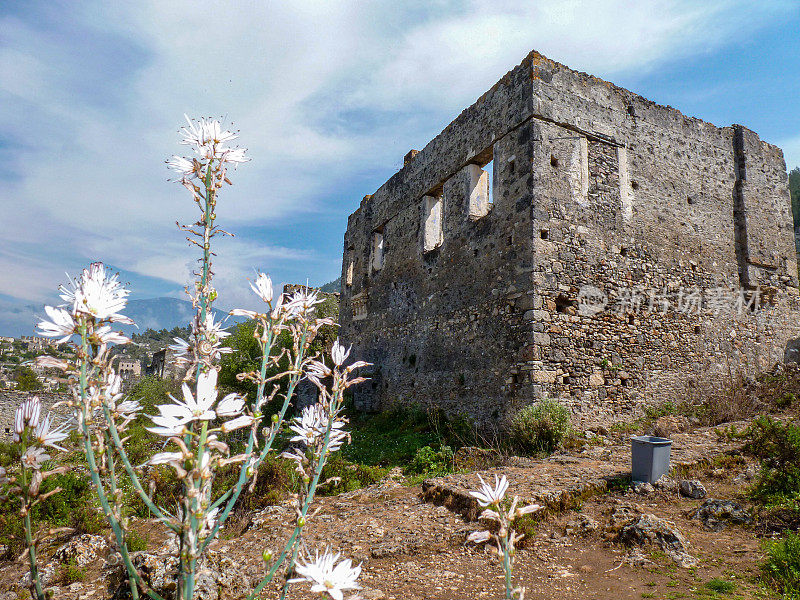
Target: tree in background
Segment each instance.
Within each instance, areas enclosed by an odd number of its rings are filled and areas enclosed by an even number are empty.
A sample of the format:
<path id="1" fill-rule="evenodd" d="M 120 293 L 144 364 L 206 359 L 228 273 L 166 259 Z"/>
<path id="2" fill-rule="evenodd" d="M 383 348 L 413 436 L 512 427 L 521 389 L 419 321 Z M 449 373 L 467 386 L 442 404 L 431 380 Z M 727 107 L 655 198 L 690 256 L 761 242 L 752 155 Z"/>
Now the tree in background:
<path id="1" fill-rule="evenodd" d="M 21 391 L 33 391 L 42 389 L 43 386 L 36 375 L 33 370 L 28 367 L 20 366 L 15 369 L 13 377 L 14 380 L 17 384 L 17 389 Z"/>
<path id="2" fill-rule="evenodd" d="M 797 229 L 800 225 L 800 167 L 796 167 L 789 172 L 789 186 L 791 198 L 791 202 L 793 217 L 794 228 Z"/>

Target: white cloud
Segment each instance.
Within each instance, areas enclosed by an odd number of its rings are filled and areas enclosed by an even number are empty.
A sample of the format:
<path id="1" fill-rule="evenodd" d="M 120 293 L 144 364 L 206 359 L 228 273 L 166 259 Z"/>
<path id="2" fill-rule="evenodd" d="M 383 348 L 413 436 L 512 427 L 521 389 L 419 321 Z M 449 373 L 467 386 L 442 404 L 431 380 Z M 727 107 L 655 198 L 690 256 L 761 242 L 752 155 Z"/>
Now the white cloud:
<path id="1" fill-rule="evenodd" d="M 295 275 L 298 263 L 310 271 L 328 263 L 335 274 L 337 257 L 320 257 L 318 239 L 343 232 L 348 211 L 357 205 L 360 194 L 344 202 L 335 185 L 368 170 L 397 166 L 408 147 L 419 147 L 533 49 L 573 67 L 603 76 L 648 70 L 665 61 L 714 49 L 744 29 L 772 18 L 787 6 L 783 3 L 651 1 L 449 2 L 343 2 L 227 3 L 154 0 L 148 3 L 86 3 L 72 9 L 61 26 L 37 18 L 5 17 L 0 20 L 0 103 L 0 140 L 13 144 L 12 179 L 0 188 L 0 203 L 24 208 L 7 212 L 0 252 L 0 285 L 16 297 L 39 300 L 53 285 L 52 274 L 77 270 L 76 262 L 100 259 L 138 274 L 148 273 L 179 285 L 185 283 L 192 259 L 172 223 L 193 221 L 193 205 L 179 185 L 167 183 L 163 159 L 179 151 L 177 130 L 183 114 L 229 116 L 242 131 L 241 140 L 254 160 L 233 173 L 234 186 L 224 191 L 217 211 L 220 225 L 232 230 L 245 225 L 284 226 L 293 214 L 335 209 L 341 214 L 341 231 L 315 230 L 295 237 L 292 248 L 281 248 L 255 235 L 222 245 L 218 266 L 220 289 L 238 299 L 245 287 L 236 284 L 258 267 Z M 46 247 L 49 255 L 15 254 L 12 247 L 23 242 Z M 59 264 L 54 248 L 63 248 L 70 264 Z"/>

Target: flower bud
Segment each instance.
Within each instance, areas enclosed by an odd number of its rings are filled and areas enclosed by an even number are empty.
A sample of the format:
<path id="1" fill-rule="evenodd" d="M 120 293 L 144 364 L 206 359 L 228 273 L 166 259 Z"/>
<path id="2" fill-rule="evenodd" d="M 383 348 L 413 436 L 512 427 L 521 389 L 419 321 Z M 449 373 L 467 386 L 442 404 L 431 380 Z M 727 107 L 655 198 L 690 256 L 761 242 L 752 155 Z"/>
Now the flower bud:
<path id="1" fill-rule="evenodd" d="M 279 419 L 279 417 L 277 413 L 274 413 L 271 418 L 273 423 L 277 423 Z"/>
<path id="2" fill-rule="evenodd" d="M 268 562 L 272 560 L 273 554 L 271 549 L 264 549 L 262 553 L 262 558 L 264 562 Z"/>
<path id="3" fill-rule="evenodd" d="M 306 522 L 306 521 L 305 517 L 302 517 L 302 516 L 298 518 L 297 524 L 300 528 L 301 527 L 305 526 Z"/>

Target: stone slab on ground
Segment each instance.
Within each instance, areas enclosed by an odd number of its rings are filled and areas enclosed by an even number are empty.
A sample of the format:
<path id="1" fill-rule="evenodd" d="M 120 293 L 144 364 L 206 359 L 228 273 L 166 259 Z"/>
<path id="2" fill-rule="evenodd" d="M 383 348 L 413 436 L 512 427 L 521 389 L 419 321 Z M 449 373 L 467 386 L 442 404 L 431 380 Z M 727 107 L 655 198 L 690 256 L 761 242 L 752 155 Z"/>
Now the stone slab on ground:
<path id="1" fill-rule="evenodd" d="M 479 476 L 492 485 L 495 477 L 506 476 L 509 482 L 509 496 L 517 495 L 522 503 L 539 503 L 552 510 L 563 510 L 589 496 L 605 491 L 613 481 L 631 475 L 631 453 L 629 441 L 605 446 L 591 446 L 577 455 L 562 453 L 552 455 L 544 459 L 514 459 L 507 465 L 467 474 L 457 474 L 424 480 L 422 484 L 422 492 L 424 500 L 446 507 L 472 521 L 476 520 L 481 511 L 477 501 L 468 493 L 480 487 Z M 691 466 L 723 454 L 737 451 L 743 444 L 739 441 L 732 441 L 717 434 L 716 428 L 700 428 L 691 433 L 677 433 L 672 436 L 671 467 Z M 737 423 L 740 429 L 746 423 Z"/>

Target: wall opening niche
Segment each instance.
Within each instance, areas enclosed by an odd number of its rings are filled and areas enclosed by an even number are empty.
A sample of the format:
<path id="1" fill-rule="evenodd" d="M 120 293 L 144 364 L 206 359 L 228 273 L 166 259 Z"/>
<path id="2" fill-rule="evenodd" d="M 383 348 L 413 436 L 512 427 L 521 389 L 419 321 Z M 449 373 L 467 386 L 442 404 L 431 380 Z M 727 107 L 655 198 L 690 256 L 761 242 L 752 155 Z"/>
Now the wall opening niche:
<path id="1" fill-rule="evenodd" d="M 494 201 L 493 187 L 494 179 L 494 163 L 491 147 L 476 158 L 476 162 L 467 166 L 468 171 L 469 217 L 474 220 L 479 219 L 487 215 L 493 207 Z"/>
<path id="2" fill-rule="evenodd" d="M 433 196 L 427 195 L 423 197 L 423 221 L 424 225 L 423 234 L 423 252 L 429 252 L 439 247 L 443 242 L 443 219 L 444 201 L 442 196 Z"/>
<path id="3" fill-rule="evenodd" d="M 374 231 L 373 235 L 371 253 L 371 259 L 370 263 L 372 271 L 377 271 L 382 269 L 384 265 L 385 251 L 384 232 L 382 227 L 379 229 Z"/>

